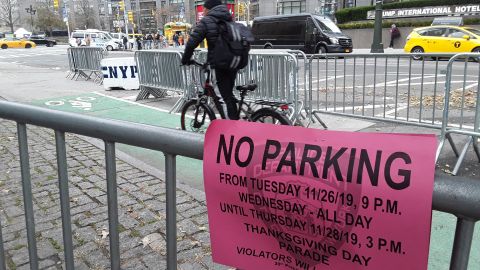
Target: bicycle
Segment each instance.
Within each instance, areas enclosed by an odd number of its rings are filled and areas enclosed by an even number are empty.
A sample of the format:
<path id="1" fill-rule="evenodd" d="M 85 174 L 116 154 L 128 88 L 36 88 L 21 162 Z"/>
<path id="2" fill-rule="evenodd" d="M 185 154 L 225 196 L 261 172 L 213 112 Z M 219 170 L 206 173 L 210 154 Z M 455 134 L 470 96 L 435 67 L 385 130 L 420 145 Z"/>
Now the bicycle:
<path id="1" fill-rule="evenodd" d="M 191 63 L 200 67 L 202 72 L 206 75 L 205 83 L 197 88 L 197 98 L 191 99 L 183 105 L 181 112 L 181 126 L 182 130 L 188 130 L 196 132 L 205 132 L 211 122 L 217 118 L 211 103 L 213 101 L 214 106 L 219 113 L 221 118 L 226 119 L 221 106 L 220 99 L 215 93 L 211 80 L 211 70 L 209 64 L 205 63 L 200 63 L 192 59 Z M 256 84 L 242 85 L 235 87 L 240 93 L 240 99 L 238 102 L 238 118 L 248 121 L 285 125 L 293 125 L 287 116 L 289 109 L 289 104 L 259 100 L 248 103 L 244 100 L 249 92 L 253 91 L 257 88 Z M 256 106 L 262 106 L 258 109 L 255 109 Z"/>

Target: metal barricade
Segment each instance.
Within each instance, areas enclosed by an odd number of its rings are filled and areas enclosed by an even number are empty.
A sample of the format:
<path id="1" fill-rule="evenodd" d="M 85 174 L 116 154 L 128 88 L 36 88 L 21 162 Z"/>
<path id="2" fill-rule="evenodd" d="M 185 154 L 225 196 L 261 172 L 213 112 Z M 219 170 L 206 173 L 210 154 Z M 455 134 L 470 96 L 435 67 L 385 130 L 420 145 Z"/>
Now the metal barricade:
<path id="1" fill-rule="evenodd" d="M 72 48 L 68 48 L 67 50 L 67 54 L 69 65 L 69 71 L 67 74 L 66 78 L 69 78 L 71 75 L 72 77 L 72 78 L 78 75 L 78 69 L 77 71 L 75 60 L 73 56 Z"/>
<path id="2" fill-rule="evenodd" d="M 249 61 L 246 67 L 238 71 L 238 73 L 235 85 L 242 85 L 254 83 L 259 87 L 254 91 L 249 93 L 247 97 L 247 101 L 263 101 L 288 104 L 291 111 L 289 118 L 294 121 L 297 119 L 298 114 L 302 109 L 303 104 L 298 97 L 298 62 L 297 57 L 293 54 L 285 51 L 275 50 L 251 50 L 249 56 Z M 199 50 L 195 55 L 197 61 L 206 62 L 207 53 L 205 50 Z"/>
<path id="3" fill-rule="evenodd" d="M 72 79 L 77 79 L 81 76 L 88 80 L 92 79 L 92 75 L 95 82 L 101 83 L 103 79 L 101 64 L 101 60 L 107 55 L 107 51 L 105 49 L 97 47 L 77 47 L 73 48 L 68 48 L 68 53 L 70 68 L 73 73 Z"/>
<path id="4" fill-rule="evenodd" d="M 166 198 L 166 245 L 167 269 L 172 270 L 177 269 L 176 182 L 176 156 L 179 155 L 201 160 L 203 156 L 203 135 L 163 128 L 69 113 L 16 103 L 0 101 L 0 118 L 16 121 L 17 124 L 23 194 L 30 267 L 38 270 L 38 260 L 35 232 L 34 210 L 32 200 L 32 189 L 30 181 L 30 172 L 26 124 L 41 126 L 55 130 L 62 224 L 63 229 L 65 269 L 74 270 L 74 262 L 68 181 L 65 136 L 66 132 L 102 139 L 105 143 L 105 152 L 107 183 L 108 212 L 111 268 L 115 270 L 120 269 L 119 235 L 117 206 L 118 208 L 115 156 L 115 144 L 120 143 L 160 151 L 165 154 Z M 457 224 L 452 253 L 450 269 L 463 270 L 467 269 L 475 223 L 480 219 L 480 204 L 478 203 L 480 194 L 480 182 L 475 179 L 471 179 L 441 175 L 436 175 L 433 196 L 433 209 L 444 212 L 450 213 L 457 216 Z M 0 269 L 6 269 L 2 237 L 2 228 L 0 225 Z"/>
<path id="5" fill-rule="evenodd" d="M 326 55 L 312 55 L 310 59 L 309 80 L 309 93 L 305 95 L 306 110 L 311 119 L 321 120 L 319 116 L 320 113 L 405 124 L 440 129 L 441 125 L 444 94 L 442 90 L 445 83 L 445 72 L 447 64 L 443 59 L 451 57 L 455 54 L 421 54 L 417 55 L 407 54 L 328 54 Z"/>
<path id="6" fill-rule="evenodd" d="M 135 52 L 135 59 L 138 69 L 140 88 L 140 92 L 135 100 L 147 99 L 150 94 L 156 98 L 164 98 L 169 90 L 183 96 L 188 87 L 187 73 L 186 68 L 181 66 L 181 59 L 182 55 L 180 51 L 174 50 L 157 50 L 143 51 L 144 50 Z M 173 106 L 172 111 L 182 105 L 185 100 L 182 96 L 179 101 Z"/>
<path id="7" fill-rule="evenodd" d="M 457 174 L 471 144 L 480 163 L 480 149 L 479 145 L 480 133 L 480 93 L 479 89 L 480 79 L 480 54 L 471 54 L 458 54 L 451 58 L 447 66 L 446 73 L 445 94 L 446 106 L 443 115 L 439 148 L 437 152 L 437 159 L 441 152 L 446 139 L 449 141 L 455 153 L 458 157 L 457 162 L 452 172 L 453 176 Z M 464 135 L 468 137 L 467 141 L 464 145 L 460 154 L 454 145 L 451 134 L 457 134 Z"/>

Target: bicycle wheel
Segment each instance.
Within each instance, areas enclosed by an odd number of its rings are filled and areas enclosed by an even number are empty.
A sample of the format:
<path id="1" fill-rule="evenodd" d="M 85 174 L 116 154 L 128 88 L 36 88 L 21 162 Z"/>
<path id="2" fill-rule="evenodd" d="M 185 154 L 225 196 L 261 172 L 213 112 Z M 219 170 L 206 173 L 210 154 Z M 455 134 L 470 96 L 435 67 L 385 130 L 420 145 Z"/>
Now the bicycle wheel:
<path id="1" fill-rule="evenodd" d="M 182 109 L 181 116 L 181 124 L 182 130 L 185 130 L 202 133 L 205 133 L 209 125 L 212 121 L 216 119 L 215 115 L 211 108 L 201 102 L 198 106 L 197 104 L 197 100 L 191 100 L 185 104 Z"/>
<path id="2" fill-rule="evenodd" d="M 292 124 L 290 120 L 278 112 L 273 109 L 269 108 L 262 108 L 254 112 L 251 117 L 252 121 L 255 122 L 267 123 L 271 124 L 284 125 L 290 125 Z"/>

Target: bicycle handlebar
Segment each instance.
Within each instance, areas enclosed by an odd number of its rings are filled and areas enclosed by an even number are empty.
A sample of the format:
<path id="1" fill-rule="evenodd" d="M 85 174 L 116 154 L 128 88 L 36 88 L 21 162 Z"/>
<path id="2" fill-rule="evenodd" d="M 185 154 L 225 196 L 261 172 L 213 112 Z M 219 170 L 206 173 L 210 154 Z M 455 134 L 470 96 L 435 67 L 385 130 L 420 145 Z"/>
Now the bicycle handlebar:
<path id="1" fill-rule="evenodd" d="M 201 63 L 193 59 L 191 59 L 189 64 L 192 64 L 200 67 L 205 68 L 207 67 L 207 63 Z"/>

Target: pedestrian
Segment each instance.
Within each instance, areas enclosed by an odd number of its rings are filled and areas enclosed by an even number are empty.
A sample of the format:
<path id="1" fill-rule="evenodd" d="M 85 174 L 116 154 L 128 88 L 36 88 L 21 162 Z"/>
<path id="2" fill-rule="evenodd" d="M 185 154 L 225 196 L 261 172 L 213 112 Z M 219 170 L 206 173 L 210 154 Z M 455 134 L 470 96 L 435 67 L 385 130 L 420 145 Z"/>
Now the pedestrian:
<path id="1" fill-rule="evenodd" d="M 91 45 L 91 41 L 92 41 L 90 37 L 90 35 L 86 35 L 85 42 L 85 46 L 89 47 Z"/>
<path id="2" fill-rule="evenodd" d="M 180 46 L 184 45 L 184 38 L 183 34 L 180 34 L 178 40 L 180 42 L 178 42 Z"/>
<path id="3" fill-rule="evenodd" d="M 164 35 L 160 35 L 160 48 L 168 48 L 168 43 L 166 37 Z"/>
<path id="4" fill-rule="evenodd" d="M 221 0 L 206 0 L 203 5 L 205 15 L 199 22 L 190 35 L 188 42 L 185 47 L 184 54 L 181 61 L 183 65 L 187 65 L 191 63 L 190 59 L 194 51 L 202 41 L 206 38 L 208 46 L 207 62 L 212 64 L 214 57 L 214 50 L 217 40 L 220 36 L 219 21 L 223 21 L 232 22 L 232 16 L 228 8 L 224 5 L 223 5 Z M 222 114 L 228 119 L 237 120 L 238 116 L 237 99 L 234 97 L 233 90 L 237 73 L 237 69 L 220 69 L 213 67 L 214 71 L 212 75 L 212 80 L 216 94 L 220 93 L 220 103 L 227 106 L 221 106 L 223 110 Z"/>
<path id="5" fill-rule="evenodd" d="M 400 29 L 399 31 L 398 27 L 394 24 L 391 25 L 390 33 L 390 37 L 391 37 L 390 41 L 389 48 L 393 48 L 394 46 L 394 41 L 399 38 L 401 34 L 400 33 Z"/>
<path id="6" fill-rule="evenodd" d="M 155 49 L 158 49 L 160 46 L 160 37 L 159 33 L 156 33 L 154 39 Z"/>
<path id="7" fill-rule="evenodd" d="M 174 46 L 177 47 L 179 46 L 179 37 L 178 33 L 176 33 L 173 35 L 173 39 L 172 37 L 174 44 Z"/>
<path id="8" fill-rule="evenodd" d="M 153 40 L 154 40 L 152 35 L 150 32 L 147 36 L 147 48 L 145 49 L 152 49 Z"/>
<path id="9" fill-rule="evenodd" d="M 128 48 L 128 39 L 126 35 L 124 35 L 122 39 L 123 45 L 124 46 L 124 50 L 127 50 Z"/>
<path id="10" fill-rule="evenodd" d="M 138 35 L 136 39 L 137 45 L 137 50 L 141 50 L 142 48 L 142 39 L 141 35 Z"/>

